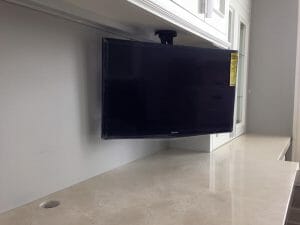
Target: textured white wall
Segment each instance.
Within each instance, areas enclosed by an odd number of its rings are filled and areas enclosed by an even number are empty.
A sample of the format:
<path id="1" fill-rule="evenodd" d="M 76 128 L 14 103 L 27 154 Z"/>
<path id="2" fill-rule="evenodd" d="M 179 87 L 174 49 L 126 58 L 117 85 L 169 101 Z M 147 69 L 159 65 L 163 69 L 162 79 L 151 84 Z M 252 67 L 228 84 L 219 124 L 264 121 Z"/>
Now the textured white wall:
<path id="1" fill-rule="evenodd" d="M 49 16 L 38 12 L 0 2 L 0 106 L 0 212 L 5 211 L 109 170 L 166 147 L 163 142 L 157 141 L 134 140 L 130 141 L 106 141 L 100 140 L 98 131 L 101 107 L 99 99 L 100 76 L 97 71 L 101 71 L 101 54 L 100 50 L 102 33 L 96 30 Z"/>
<path id="2" fill-rule="evenodd" d="M 253 0 L 252 8 L 252 12 L 250 42 L 250 56 L 249 69 L 248 90 L 247 127 L 247 132 L 265 133 L 279 135 L 287 135 L 292 136 L 293 110 L 294 85 L 295 75 L 296 52 L 297 34 L 298 8 L 298 0 L 290 0 L 286 1 L 280 0 Z"/>

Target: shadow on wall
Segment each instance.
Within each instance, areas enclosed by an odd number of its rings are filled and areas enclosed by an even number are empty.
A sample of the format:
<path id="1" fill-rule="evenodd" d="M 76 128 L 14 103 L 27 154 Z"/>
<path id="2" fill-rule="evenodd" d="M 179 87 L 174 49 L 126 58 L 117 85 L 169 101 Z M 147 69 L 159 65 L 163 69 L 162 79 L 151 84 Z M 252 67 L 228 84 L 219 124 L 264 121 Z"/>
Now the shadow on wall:
<path id="1" fill-rule="evenodd" d="M 82 136 L 86 138 L 85 142 L 90 143 L 99 144 L 101 135 L 101 48 L 102 36 L 96 41 L 85 41 L 82 47 L 84 48 L 85 54 L 83 59 L 77 59 L 82 60 L 81 63 L 84 62 L 84 66 L 82 67 L 76 65 L 76 69 L 81 72 L 78 75 L 78 90 L 80 90 L 79 96 L 79 100 L 80 124 L 80 129 Z"/>
<path id="2" fill-rule="evenodd" d="M 86 108 L 88 111 L 86 114 L 88 118 L 86 118 L 88 122 L 88 128 L 87 132 L 92 140 L 96 138 L 98 140 L 101 136 L 101 107 L 102 103 L 101 96 L 102 88 L 101 90 L 102 84 L 102 36 L 96 41 L 98 42 L 88 43 L 86 55 L 86 67 L 88 76 L 83 78 L 85 78 L 85 88 L 86 94 L 84 95 L 87 99 L 85 101 L 87 105 Z M 95 43 L 97 44 L 97 46 L 95 46 Z"/>

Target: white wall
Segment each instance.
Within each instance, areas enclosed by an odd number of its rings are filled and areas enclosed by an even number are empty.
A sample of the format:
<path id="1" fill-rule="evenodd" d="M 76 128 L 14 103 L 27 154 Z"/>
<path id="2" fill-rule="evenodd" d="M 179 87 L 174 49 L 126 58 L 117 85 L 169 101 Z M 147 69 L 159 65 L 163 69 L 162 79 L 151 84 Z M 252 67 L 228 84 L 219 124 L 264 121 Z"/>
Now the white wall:
<path id="1" fill-rule="evenodd" d="M 295 77 L 296 48 L 297 36 L 298 6 L 298 0 L 253 0 L 252 5 L 251 33 L 250 36 L 250 53 L 248 87 L 247 131 L 250 132 L 292 136 L 293 112 L 294 83 Z"/>
<path id="2" fill-rule="evenodd" d="M 0 2 L 0 107 L 0 212 L 5 211 L 109 170 L 156 151 L 165 147 L 164 142 L 139 140 L 131 141 L 104 141 L 99 138 L 100 106 L 99 95 L 101 63 L 101 38 L 104 34 L 99 31 L 34 11 Z"/>

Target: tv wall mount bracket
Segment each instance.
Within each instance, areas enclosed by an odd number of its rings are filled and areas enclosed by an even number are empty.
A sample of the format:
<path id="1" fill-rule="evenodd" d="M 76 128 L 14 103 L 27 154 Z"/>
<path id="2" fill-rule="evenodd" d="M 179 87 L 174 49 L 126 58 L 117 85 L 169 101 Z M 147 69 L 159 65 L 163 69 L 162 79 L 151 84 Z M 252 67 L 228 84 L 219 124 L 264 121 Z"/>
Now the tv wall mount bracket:
<path id="1" fill-rule="evenodd" d="M 173 41 L 174 37 L 178 36 L 177 35 L 177 32 L 173 30 L 157 30 L 156 32 L 155 30 L 155 35 L 158 35 L 161 41 L 161 44 L 169 45 L 173 45 Z"/>

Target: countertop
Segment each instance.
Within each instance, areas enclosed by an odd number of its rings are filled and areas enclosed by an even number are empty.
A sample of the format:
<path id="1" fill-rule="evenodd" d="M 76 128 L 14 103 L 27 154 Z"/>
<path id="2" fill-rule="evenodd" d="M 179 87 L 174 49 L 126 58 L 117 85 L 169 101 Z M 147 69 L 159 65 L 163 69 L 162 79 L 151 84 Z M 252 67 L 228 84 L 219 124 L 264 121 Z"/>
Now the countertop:
<path id="1" fill-rule="evenodd" d="M 7 225 L 144 225 L 283 225 L 291 194 L 298 164 L 293 162 L 278 161 L 285 154 L 290 142 L 290 138 L 253 135 L 244 135 L 221 147 L 211 154 L 181 150 L 166 150 L 110 171 L 26 205 L 9 211 L 0 215 L 0 225 Z M 40 203 L 47 200 L 57 200 L 61 203 L 57 208 L 46 209 L 39 207 Z"/>

